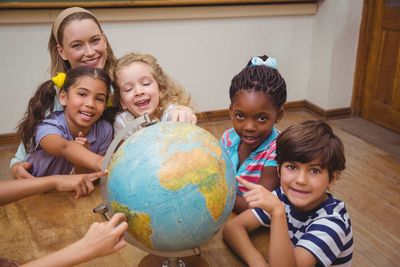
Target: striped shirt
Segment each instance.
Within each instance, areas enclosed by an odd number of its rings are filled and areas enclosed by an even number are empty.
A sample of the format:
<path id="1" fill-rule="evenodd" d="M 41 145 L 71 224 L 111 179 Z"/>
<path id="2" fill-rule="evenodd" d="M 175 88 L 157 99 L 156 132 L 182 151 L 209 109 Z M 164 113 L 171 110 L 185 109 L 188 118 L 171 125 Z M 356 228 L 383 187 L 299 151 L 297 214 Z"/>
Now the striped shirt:
<path id="1" fill-rule="evenodd" d="M 328 199 L 318 207 L 310 211 L 304 212 L 296 211 L 287 198 L 280 187 L 273 192 L 285 205 L 289 233 L 293 246 L 298 247 L 302 247 L 314 255 L 318 262 L 316 266 L 351 266 L 353 247 L 353 239 L 351 223 L 348 213 L 343 202 L 334 198 L 331 194 L 328 193 Z M 260 208 L 257 208 L 252 210 L 255 215 L 261 224 L 265 226 L 270 226 L 270 218 L 269 214 Z"/>
<path id="2" fill-rule="evenodd" d="M 233 166 L 236 171 L 236 175 L 250 182 L 254 183 L 258 183 L 261 176 L 264 167 L 277 167 L 277 162 L 275 161 L 276 153 L 276 139 L 279 134 L 278 130 L 274 128 L 272 129 L 271 133 L 257 149 L 250 154 L 248 158 L 247 157 L 239 167 L 239 158 L 238 151 L 241 140 L 234 128 L 225 131 L 221 138 L 221 143 L 227 152 L 231 159 Z M 248 190 L 240 184 L 238 184 L 238 189 L 237 194 L 241 195 Z"/>

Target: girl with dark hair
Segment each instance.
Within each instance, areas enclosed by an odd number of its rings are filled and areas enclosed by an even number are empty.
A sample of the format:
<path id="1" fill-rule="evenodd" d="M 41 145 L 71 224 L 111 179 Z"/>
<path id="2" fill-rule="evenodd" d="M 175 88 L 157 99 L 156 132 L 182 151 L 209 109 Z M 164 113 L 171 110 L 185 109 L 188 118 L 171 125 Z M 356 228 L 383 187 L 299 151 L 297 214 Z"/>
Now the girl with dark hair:
<path id="1" fill-rule="evenodd" d="M 98 20 L 93 13 L 86 9 L 78 7 L 72 7 L 64 10 L 58 15 L 53 25 L 49 40 L 48 46 L 51 62 L 50 70 L 52 77 L 60 73 L 64 73 L 73 68 L 80 66 L 84 66 L 100 68 L 104 69 L 109 76 L 115 60 L 115 56 Z M 27 153 L 21 143 L 15 156 L 10 163 L 11 170 L 14 178 L 34 178 L 26 171 L 32 166 L 26 161 Z M 43 111 L 47 115 L 54 111 L 62 111 L 62 105 L 58 102 L 59 89 L 56 84 L 53 87 L 54 94 L 53 98 L 48 100 L 55 103 L 49 106 L 49 109 Z M 79 136 L 76 141 L 86 142 L 87 138 L 84 136 Z"/>
<path id="2" fill-rule="evenodd" d="M 245 68 L 232 79 L 229 94 L 230 94 L 231 104 L 229 108 L 230 115 L 234 127 L 226 131 L 221 138 L 221 142 L 229 154 L 236 171 L 236 175 L 247 181 L 259 184 L 272 191 L 279 185 L 279 179 L 276 169 L 277 164 L 275 160 L 275 140 L 278 135 L 278 130 L 274 128 L 275 123 L 279 122 L 283 116 L 283 105 L 286 100 L 286 85 L 284 80 L 276 68 L 276 59 L 265 56 L 261 57 L 253 57 Z M 248 190 L 239 183 L 234 207 L 234 211 L 238 213 L 242 212 L 248 208 L 248 205 L 244 199 L 242 194 Z"/>
<path id="3" fill-rule="evenodd" d="M 24 117 L 18 125 L 18 131 L 25 149 L 29 152 L 27 161 L 32 164 L 31 172 L 32 176 L 42 176 L 56 174 L 69 174 L 75 165 L 75 172 L 80 173 L 89 170 L 100 171 L 102 159 L 112 139 L 112 125 L 102 118 L 110 92 L 110 86 L 111 82 L 109 77 L 101 68 L 77 67 L 68 71 L 63 82 L 63 77 L 45 82 L 37 89 L 35 94 L 31 99 Z M 52 108 L 54 104 L 54 82 L 59 83 L 60 88 L 59 99 L 64 111 L 55 111 L 46 117 L 46 111 Z M 87 143 L 83 145 L 75 140 L 80 135 L 87 136 Z"/>

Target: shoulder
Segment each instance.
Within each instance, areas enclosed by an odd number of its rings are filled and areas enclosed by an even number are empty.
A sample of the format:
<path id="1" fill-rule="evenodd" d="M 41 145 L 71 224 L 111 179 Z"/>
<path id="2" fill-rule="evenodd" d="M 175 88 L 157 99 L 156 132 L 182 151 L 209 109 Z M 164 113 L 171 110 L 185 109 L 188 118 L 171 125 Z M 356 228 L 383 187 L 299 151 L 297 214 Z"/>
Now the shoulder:
<path id="1" fill-rule="evenodd" d="M 98 132 L 102 133 L 103 132 L 112 132 L 113 127 L 112 127 L 111 123 L 103 119 L 101 119 L 97 121 L 94 126 L 95 126 L 95 131 Z"/>
<path id="2" fill-rule="evenodd" d="M 340 262 L 345 263 L 351 262 L 351 257 L 353 249 L 353 234 L 349 215 L 343 202 L 334 198 L 330 194 L 328 199 L 315 213 L 306 224 L 305 231 L 296 245 L 305 248 L 317 257 L 318 261 L 325 265 L 334 265 Z M 302 231 L 300 227 L 298 231 Z"/>
<path id="3" fill-rule="evenodd" d="M 69 131 L 68 132 L 68 127 L 65 119 L 63 111 L 56 111 L 54 112 L 53 112 L 40 123 L 37 127 L 36 136 L 40 138 L 40 136 L 44 137 L 42 136 L 49 134 L 56 133 L 54 134 L 68 135 Z"/>
<path id="4" fill-rule="evenodd" d="M 113 123 L 120 123 L 124 125 L 124 126 L 129 122 L 135 119 L 135 117 L 128 111 L 125 111 L 118 113 L 115 118 L 115 122 Z"/>
<path id="5" fill-rule="evenodd" d="M 230 147 L 234 145 L 234 144 L 238 144 L 240 141 L 240 137 L 239 137 L 234 129 L 235 128 L 231 128 L 227 130 L 222 134 L 221 141 L 225 146 Z"/>

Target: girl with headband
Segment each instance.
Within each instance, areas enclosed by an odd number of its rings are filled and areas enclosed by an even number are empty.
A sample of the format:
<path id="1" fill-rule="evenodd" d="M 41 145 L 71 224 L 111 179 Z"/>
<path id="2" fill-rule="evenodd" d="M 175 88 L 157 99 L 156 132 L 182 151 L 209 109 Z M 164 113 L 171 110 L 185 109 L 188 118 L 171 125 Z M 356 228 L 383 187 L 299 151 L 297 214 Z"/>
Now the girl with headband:
<path id="1" fill-rule="evenodd" d="M 80 66 L 88 66 L 92 67 L 103 68 L 107 74 L 111 75 L 111 70 L 116 60 L 112 49 L 103 31 L 97 18 L 89 11 L 83 8 L 77 7 L 72 7 L 64 10 L 58 15 L 53 25 L 48 45 L 51 61 L 51 75 L 54 76 L 59 73 L 63 73 L 72 68 Z M 27 170 L 32 167 L 26 160 L 27 154 L 22 143 L 10 164 L 11 170 L 14 178 L 34 178 Z M 192 108 L 185 108 L 181 109 L 176 109 L 170 120 L 182 120 L 182 118 L 190 118 L 195 116 Z M 59 111 L 63 109 L 58 100 L 59 88 L 54 86 L 56 93 L 53 109 L 46 111 L 49 115 L 53 111 Z M 87 141 L 85 136 L 79 135 L 75 140 L 85 145 Z M 110 107 L 111 101 L 108 104 Z"/>
<path id="2" fill-rule="evenodd" d="M 77 7 L 72 7 L 64 10 L 58 15 L 53 25 L 48 44 L 48 49 L 50 54 L 51 62 L 50 70 L 54 80 L 58 81 L 56 74 L 66 72 L 70 69 L 80 66 L 84 66 L 100 68 L 104 69 L 110 75 L 111 68 L 116 59 L 109 43 L 103 31 L 97 18 L 89 11 L 83 8 Z M 28 171 L 32 165 L 26 161 L 27 155 L 24 147 L 21 143 L 16 153 L 10 164 L 11 170 L 14 178 L 34 178 Z M 59 101 L 60 86 L 55 81 L 54 90 L 54 104 L 50 106 L 50 109 L 45 111 L 47 115 L 54 111 L 62 111 L 63 108 Z M 86 143 L 86 138 L 79 136 L 76 141 Z"/>

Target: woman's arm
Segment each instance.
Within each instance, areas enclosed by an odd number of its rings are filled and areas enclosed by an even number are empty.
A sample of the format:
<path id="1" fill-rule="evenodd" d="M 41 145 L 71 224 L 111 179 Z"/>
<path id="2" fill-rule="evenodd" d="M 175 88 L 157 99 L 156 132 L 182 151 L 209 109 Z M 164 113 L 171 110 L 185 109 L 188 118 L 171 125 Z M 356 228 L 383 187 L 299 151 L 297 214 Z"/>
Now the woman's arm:
<path id="1" fill-rule="evenodd" d="M 86 168 L 95 171 L 101 171 L 103 157 L 87 149 L 83 146 L 75 141 L 69 141 L 65 139 L 61 136 L 56 134 L 51 134 L 42 138 L 40 142 L 40 146 L 49 154 L 57 157 L 61 157 L 72 163 L 73 165 L 78 166 L 82 168 Z"/>
<path id="2" fill-rule="evenodd" d="M 91 260 L 97 257 L 105 256 L 116 252 L 125 246 L 126 242 L 123 238 L 123 233 L 128 229 L 128 225 L 124 220 L 127 218 L 121 213 L 116 213 L 111 219 L 110 221 L 99 223 L 93 223 L 83 238 L 63 249 L 43 257 L 22 265 L 21 267 L 64 267 L 71 266 Z"/>

